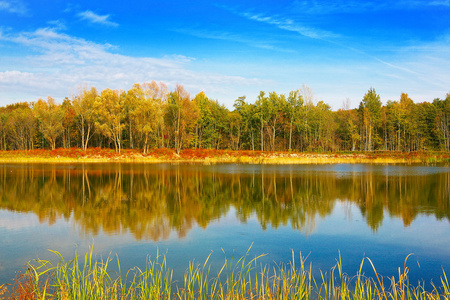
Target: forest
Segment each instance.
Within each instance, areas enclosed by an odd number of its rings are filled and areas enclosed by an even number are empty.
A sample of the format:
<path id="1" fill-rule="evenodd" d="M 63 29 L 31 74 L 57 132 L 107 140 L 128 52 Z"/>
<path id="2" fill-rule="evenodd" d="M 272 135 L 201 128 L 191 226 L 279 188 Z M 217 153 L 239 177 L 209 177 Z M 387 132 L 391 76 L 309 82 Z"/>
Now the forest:
<path id="1" fill-rule="evenodd" d="M 389 100 L 384 106 L 374 88 L 370 88 L 363 96 L 358 108 L 350 109 L 348 101 L 338 111 L 332 111 L 330 105 L 321 100 L 316 103 L 311 89 L 305 86 L 286 95 L 261 91 L 254 101 L 247 100 L 245 96 L 236 99 L 232 111 L 216 100 L 209 99 L 203 91 L 192 97 L 181 84 L 171 91 L 165 84 L 153 82 L 134 84 L 129 91 L 105 89 L 100 92 L 95 88 L 81 88 L 77 94 L 58 103 L 51 97 L 30 103 L 22 102 L 0 107 L 0 150 L 17 150 L 48 149 L 77 147 L 85 150 L 89 147 L 112 148 L 119 152 L 123 149 L 142 149 L 144 154 L 154 148 L 173 148 L 178 154 L 183 149 L 218 149 L 241 150 L 327 152 L 350 151 L 450 151 L 450 93 L 443 99 L 437 98 L 429 102 L 415 103 L 406 93 L 402 93 L 397 100 Z"/>

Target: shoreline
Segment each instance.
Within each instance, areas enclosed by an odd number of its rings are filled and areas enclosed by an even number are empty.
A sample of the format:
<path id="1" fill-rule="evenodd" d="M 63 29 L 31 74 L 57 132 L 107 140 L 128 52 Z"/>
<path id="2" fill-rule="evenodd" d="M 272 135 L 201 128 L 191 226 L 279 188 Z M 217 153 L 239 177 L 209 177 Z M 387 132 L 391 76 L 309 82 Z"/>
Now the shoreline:
<path id="1" fill-rule="evenodd" d="M 362 163 L 369 164 L 408 164 L 419 163 L 423 164 L 444 163 L 450 163 L 450 152 L 391 152 L 387 151 L 359 152 L 314 153 L 310 152 L 289 152 L 237 150 L 193 149 L 185 149 L 178 154 L 172 149 L 154 149 L 145 155 L 139 150 L 123 150 L 120 154 L 111 149 L 90 148 L 84 151 L 79 148 L 60 148 L 53 150 L 44 150 L 40 149 L 30 150 L 18 150 L 0 151 L 0 163 L 121 163 L 183 163 L 206 164 L 229 163 L 252 164 L 354 164 Z"/>

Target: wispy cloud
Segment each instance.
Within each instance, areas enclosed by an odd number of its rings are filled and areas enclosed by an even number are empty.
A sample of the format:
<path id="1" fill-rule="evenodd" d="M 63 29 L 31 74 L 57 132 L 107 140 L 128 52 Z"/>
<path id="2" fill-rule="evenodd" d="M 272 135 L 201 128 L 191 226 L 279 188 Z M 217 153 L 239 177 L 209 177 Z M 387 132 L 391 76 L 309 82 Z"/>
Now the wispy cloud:
<path id="1" fill-rule="evenodd" d="M 0 11 L 5 11 L 11 13 L 13 13 L 19 15 L 26 15 L 28 12 L 28 10 L 24 3 L 20 1 L 16 0 L 2 0 L 4 1 L 0 1 Z"/>
<path id="2" fill-rule="evenodd" d="M 0 65 L 0 69 L 7 70 L 0 73 L 0 91 L 8 91 L 9 94 L 18 93 L 34 98 L 23 100 L 32 100 L 49 95 L 60 98 L 76 93 L 76 87 L 81 84 L 91 85 L 101 89 L 108 87 L 122 89 L 129 89 L 133 83 L 155 80 L 164 82 L 172 88 L 178 83 L 183 84 L 188 90 L 197 92 L 203 90 L 216 95 L 225 93 L 232 87 L 264 84 L 264 80 L 207 72 L 193 71 L 194 58 L 177 55 L 167 56 L 162 58 L 144 57 L 133 57 L 120 54 L 114 52 L 115 47 L 107 44 L 99 44 L 59 32 L 53 28 L 42 28 L 32 32 L 25 32 L 18 34 L 3 34 L 0 38 L 21 47 L 34 50 L 36 54 L 22 59 L 11 69 Z"/>
<path id="3" fill-rule="evenodd" d="M 450 0 L 444 0 L 440 1 L 432 1 L 428 4 L 430 5 L 437 6 L 441 6 L 450 7 Z"/>
<path id="4" fill-rule="evenodd" d="M 291 3 L 290 10 L 295 13 L 306 14 L 310 14 L 317 15 L 335 13 L 351 13 L 367 11 L 371 10 L 371 11 L 383 9 L 389 7 L 386 2 L 360 1 L 355 1 L 351 0 L 343 1 L 344 0 L 328 1 L 302 0 L 298 0 Z"/>
<path id="5" fill-rule="evenodd" d="M 366 1 L 344 0 L 325 1 L 307 0 L 295 0 L 290 6 L 289 10 L 294 13 L 320 15 L 338 13 L 358 13 L 388 10 L 411 9 L 422 8 L 428 6 L 441 6 L 450 7 L 450 0 L 437 0 L 433 1 L 425 0 L 410 0 L 388 1 Z"/>
<path id="6" fill-rule="evenodd" d="M 290 19 L 286 18 L 279 18 L 271 16 L 266 16 L 262 14 L 242 13 L 241 15 L 251 20 L 252 20 L 268 24 L 273 25 L 281 29 L 297 33 L 304 36 L 315 39 L 326 39 L 339 36 L 331 32 L 303 25 Z"/>
<path id="7" fill-rule="evenodd" d="M 209 39 L 228 41 L 244 44 L 251 47 L 282 52 L 289 53 L 296 52 L 289 49 L 279 47 L 267 41 L 267 36 L 263 39 L 258 39 L 246 37 L 233 33 L 222 31 L 201 30 L 185 28 L 178 28 L 173 31 L 185 34 L 200 38 Z"/>
<path id="8" fill-rule="evenodd" d="M 58 30 L 66 30 L 67 28 L 67 27 L 64 21 L 58 20 L 54 20 L 46 22 L 53 28 L 54 28 Z"/>
<path id="9" fill-rule="evenodd" d="M 107 26 L 116 27 L 118 26 L 118 23 L 111 21 L 110 20 L 110 15 L 99 15 L 89 10 L 86 10 L 86 11 L 78 13 L 78 15 L 82 20 L 86 20 L 92 23 L 99 24 Z"/>
<path id="10" fill-rule="evenodd" d="M 394 70 L 409 74 L 414 76 L 418 79 L 422 81 L 442 88 L 444 86 L 439 82 L 432 82 L 427 77 L 422 75 L 420 72 L 413 68 L 409 68 L 398 64 L 394 64 L 369 53 L 348 45 L 340 41 L 340 36 L 330 32 L 319 30 L 302 25 L 288 18 L 276 16 L 268 16 L 260 14 L 244 12 L 239 15 L 255 21 L 262 22 L 276 27 L 283 30 L 294 32 L 307 37 L 324 41 L 326 42 L 362 55 L 372 60 L 382 64 L 388 67 L 392 70 Z M 352 4 L 350 1 L 350 4 L 346 4 L 351 8 Z"/>
<path id="11" fill-rule="evenodd" d="M 449 77 L 444 66 L 449 65 L 448 47 L 433 47 L 427 55 L 423 55 L 414 51 L 409 51 L 404 47 L 404 56 L 400 53 L 402 48 L 398 48 L 392 52 L 389 58 L 376 55 L 349 45 L 348 37 L 343 37 L 337 34 L 330 32 L 318 30 L 312 27 L 300 23 L 294 20 L 303 17 L 300 13 L 294 19 L 290 13 L 289 17 L 277 15 L 272 16 L 259 13 L 240 12 L 233 9 L 234 13 L 242 16 L 248 19 L 268 24 L 280 29 L 297 33 L 303 36 L 320 40 L 361 55 L 369 59 L 364 63 L 369 65 L 371 60 L 379 65 L 374 65 L 375 69 L 383 70 L 383 72 L 373 75 L 377 82 L 384 82 L 386 87 L 392 90 L 398 89 L 398 85 L 404 85 L 407 81 L 409 86 L 412 81 L 418 88 L 413 92 L 417 93 L 426 91 L 433 90 L 445 91 L 448 87 Z M 339 3 L 328 6 L 314 1 L 303 1 L 303 4 L 312 2 L 316 5 L 308 11 L 303 9 L 302 14 L 322 12 L 330 12 L 338 7 Z M 366 3 L 367 7 L 357 7 L 356 3 L 350 2 L 340 4 L 348 11 L 353 10 L 370 9 L 369 6 L 376 5 L 376 3 Z M 409 4 L 410 9 L 414 5 L 419 6 L 430 5 L 422 2 L 417 4 Z M 421 47 L 430 48 L 430 43 L 420 43 Z M 396 78 L 395 83 L 395 87 L 389 85 L 394 77 Z M 358 69 L 356 65 L 349 68 Z M 368 78 L 369 83 L 375 79 Z M 430 70 L 430 73 L 423 71 Z M 432 78 L 429 74 L 433 74 Z M 382 9 L 378 7 L 376 9 Z"/>

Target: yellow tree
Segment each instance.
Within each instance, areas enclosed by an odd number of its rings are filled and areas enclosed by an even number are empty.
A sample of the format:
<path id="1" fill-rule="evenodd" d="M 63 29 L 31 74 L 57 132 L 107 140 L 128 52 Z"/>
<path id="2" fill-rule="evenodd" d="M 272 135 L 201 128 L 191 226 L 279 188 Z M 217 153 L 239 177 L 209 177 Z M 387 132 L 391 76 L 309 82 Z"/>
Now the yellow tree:
<path id="1" fill-rule="evenodd" d="M 90 90 L 85 89 L 81 90 L 80 94 L 75 97 L 73 101 L 73 108 L 75 112 L 77 119 L 77 125 L 81 135 L 82 140 L 81 142 L 83 150 L 86 150 L 88 143 L 94 132 L 95 117 L 94 108 L 95 101 L 98 96 L 97 88 L 92 87 Z"/>
<path id="2" fill-rule="evenodd" d="M 153 136 L 158 147 L 165 147 L 165 133 L 164 112 L 167 106 L 168 98 L 169 93 L 168 88 L 164 83 L 160 82 L 159 84 L 154 81 L 150 81 L 152 82 L 143 83 L 142 86 L 146 98 L 152 100 L 154 110 L 154 119 L 152 120 L 156 125 L 156 131 Z"/>
<path id="3" fill-rule="evenodd" d="M 12 149 L 19 149 L 23 150 L 28 149 L 34 149 L 34 139 L 36 131 L 36 119 L 28 103 L 25 102 L 7 106 L 6 109 L 10 111 L 10 113 L 3 116 L 5 119 L 5 140 L 9 141 Z"/>
<path id="4" fill-rule="evenodd" d="M 193 132 L 197 121 L 199 117 L 199 110 L 195 103 L 191 101 L 189 93 L 181 85 L 177 85 L 176 90 L 168 94 L 168 103 L 165 115 L 166 122 L 170 125 L 171 133 L 176 151 L 179 154 L 182 148 L 189 146 L 194 139 Z"/>
<path id="5" fill-rule="evenodd" d="M 41 133 L 42 133 L 44 138 L 49 141 L 52 150 L 56 149 L 56 140 L 62 133 L 64 129 L 62 123 L 64 116 L 62 108 L 61 110 L 61 105 L 56 104 L 54 98 L 48 97 L 47 101 L 40 99 L 36 102 L 33 108 L 37 118 L 39 120 Z"/>
<path id="6" fill-rule="evenodd" d="M 108 88 L 101 92 L 101 95 L 95 99 L 94 112 L 97 119 L 95 125 L 101 133 L 111 139 L 114 143 L 116 152 L 121 152 L 122 146 L 122 131 L 126 125 L 123 122 L 125 116 L 125 112 L 123 103 L 125 97 L 117 90 L 112 90 Z"/>
<path id="7" fill-rule="evenodd" d="M 154 85 L 150 84 L 145 84 L 141 86 L 140 84 L 134 84 L 132 88 L 127 93 L 127 99 L 133 99 L 128 101 L 134 103 L 134 109 L 129 113 L 130 123 L 135 123 L 135 129 L 139 136 L 142 142 L 144 155 L 149 151 L 151 141 L 156 141 L 158 127 L 162 121 L 162 117 L 161 100 L 158 87 L 156 84 L 156 90 Z"/>
<path id="8" fill-rule="evenodd" d="M 406 93 L 402 93 L 400 97 L 400 111 L 401 121 L 403 129 L 403 151 L 411 151 L 412 143 L 412 139 L 414 135 L 416 130 L 417 122 L 414 121 L 413 117 L 414 102 L 410 99 Z"/>

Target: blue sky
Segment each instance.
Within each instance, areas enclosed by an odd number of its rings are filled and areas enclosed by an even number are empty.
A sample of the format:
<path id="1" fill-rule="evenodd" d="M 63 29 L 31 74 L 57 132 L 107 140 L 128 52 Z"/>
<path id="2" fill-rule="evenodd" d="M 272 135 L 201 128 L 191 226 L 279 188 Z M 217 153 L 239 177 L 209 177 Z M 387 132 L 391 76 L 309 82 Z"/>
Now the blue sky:
<path id="1" fill-rule="evenodd" d="M 314 91 L 314 101 L 322 100 L 331 105 L 334 110 L 341 108 L 344 101 L 350 99 L 351 107 L 357 107 L 367 90 L 372 87 L 381 95 L 381 101 L 398 100 L 402 92 L 406 92 L 415 102 L 430 101 L 437 97 L 444 98 L 450 89 L 450 0 L 366 1 L 346 0 L 326 1 L 302 0 L 296 1 L 199 1 L 50 1 L 0 0 L 0 105 L 23 101 L 35 101 L 41 97 L 51 96 L 58 100 L 76 95 L 81 87 L 128 89 L 134 84 L 153 80 L 165 82 L 171 89 L 178 83 L 185 86 L 192 96 L 201 91 L 232 109 L 233 101 L 244 94 L 251 103 L 261 91 L 284 93 L 301 88 L 304 84 Z"/>

